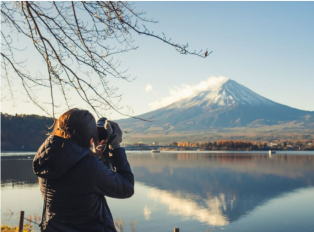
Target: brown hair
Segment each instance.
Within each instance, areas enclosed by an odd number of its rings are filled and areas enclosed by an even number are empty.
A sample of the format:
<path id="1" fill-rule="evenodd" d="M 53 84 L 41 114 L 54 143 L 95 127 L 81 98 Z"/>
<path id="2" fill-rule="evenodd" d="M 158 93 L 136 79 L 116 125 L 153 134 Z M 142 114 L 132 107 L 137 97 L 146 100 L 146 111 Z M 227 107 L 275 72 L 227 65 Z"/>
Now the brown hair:
<path id="1" fill-rule="evenodd" d="M 57 121 L 54 127 L 52 134 L 67 139 L 69 139 L 75 142 L 79 145 L 83 147 L 90 148 L 90 139 L 93 138 L 95 143 L 97 143 L 97 135 L 96 124 L 94 116 L 90 112 L 86 110 L 82 110 L 75 108 L 62 114 Z"/>

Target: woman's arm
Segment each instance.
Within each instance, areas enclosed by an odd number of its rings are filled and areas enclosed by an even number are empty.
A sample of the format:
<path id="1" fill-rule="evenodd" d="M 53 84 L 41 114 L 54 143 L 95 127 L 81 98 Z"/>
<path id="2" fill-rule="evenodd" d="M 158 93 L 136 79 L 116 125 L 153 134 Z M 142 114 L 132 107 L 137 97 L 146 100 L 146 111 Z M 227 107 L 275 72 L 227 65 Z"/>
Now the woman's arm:
<path id="1" fill-rule="evenodd" d="M 97 161 L 93 168 L 93 177 L 95 184 L 96 188 L 96 192 L 100 194 L 115 198 L 127 198 L 131 197 L 134 193 L 134 176 L 132 172 L 126 156 L 124 148 L 119 148 L 114 149 L 112 153 L 113 154 L 112 158 L 112 165 L 116 168 L 116 172 L 111 170 L 105 165 L 101 161 Z"/>

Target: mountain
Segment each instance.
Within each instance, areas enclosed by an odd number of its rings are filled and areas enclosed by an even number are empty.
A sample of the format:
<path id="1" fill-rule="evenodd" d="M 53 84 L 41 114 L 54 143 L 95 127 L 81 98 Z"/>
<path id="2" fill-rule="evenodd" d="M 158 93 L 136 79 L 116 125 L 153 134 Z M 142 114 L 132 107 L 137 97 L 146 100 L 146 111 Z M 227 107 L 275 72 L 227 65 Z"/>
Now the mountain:
<path id="1" fill-rule="evenodd" d="M 218 77 L 211 80 L 211 84 L 204 90 L 198 92 L 186 98 L 154 111 L 137 116 L 146 119 L 153 118 L 154 122 L 146 122 L 133 119 L 125 119 L 117 121 L 123 129 L 130 130 L 136 133 L 158 133 L 203 131 L 207 131 L 213 129 L 238 128 L 259 128 L 265 126 L 269 126 L 282 125 L 284 128 L 298 126 L 310 127 L 314 129 L 314 112 L 295 109 L 288 106 L 277 103 L 266 98 L 254 92 L 242 85 L 228 78 Z"/>

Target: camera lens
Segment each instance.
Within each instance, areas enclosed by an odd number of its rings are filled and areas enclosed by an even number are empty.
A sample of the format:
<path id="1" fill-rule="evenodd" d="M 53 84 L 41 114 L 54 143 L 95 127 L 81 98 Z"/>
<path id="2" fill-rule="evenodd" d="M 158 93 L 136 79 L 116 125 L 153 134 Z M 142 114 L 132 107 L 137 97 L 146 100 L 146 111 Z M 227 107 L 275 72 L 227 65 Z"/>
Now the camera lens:
<path id="1" fill-rule="evenodd" d="M 98 137 L 99 141 L 106 140 L 107 138 L 107 133 L 104 127 L 100 127 L 96 128 L 98 129 Z"/>
<path id="2" fill-rule="evenodd" d="M 98 137 L 99 141 L 106 140 L 108 135 L 107 136 L 107 132 L 104 127 L 107 120 L 107 118 L 103 117 L 104 118 L 100 118 L 97 122 Z"/>

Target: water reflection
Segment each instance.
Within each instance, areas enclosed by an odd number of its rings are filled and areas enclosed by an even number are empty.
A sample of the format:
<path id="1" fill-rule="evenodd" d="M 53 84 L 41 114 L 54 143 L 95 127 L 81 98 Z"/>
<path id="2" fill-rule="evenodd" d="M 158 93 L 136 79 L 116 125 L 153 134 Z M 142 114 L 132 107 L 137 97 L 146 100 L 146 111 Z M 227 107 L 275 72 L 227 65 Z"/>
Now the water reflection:
<path id="1" fill-rule="evenodd" d="M 226 208 L 225 194 L 221 194 L 217 197 L 208 196 L 207 199 L 202 199 L 197 195 L 185 194 L 179 193 L 177 194 L 155 188 L 152 188 L 148 194 L 148 198 L 151 198 L 167 206 L 169 210 L 169 214 L 182 216 L 184 220 L 188 220 L 193 219 L 207 224 L 213 226 L 223 226 L 229 224 L 228 218 L 224 216 L 224 211 Z M 234 202 L 235 198 L 230 201 L 230 202 Z"/>
<path id="2" fill-rule="evenodd" d="M 150 157 L 146 155 L 139 155 L 132 158 L 132 167 L 137 181 L 152 187 L 148 197 L 153 199 L 167 206 L 170 214 L 181 215 L 183 219 L 190 218 L 198 220 L 212 226 L 222 226 L 240 218 L 265 202 L 282 194 L 294 191 L 295 189 L 313 186 L 314 180 L 314 161 L 313 156 L 287 155 L 277 155 L 270 158 L 266 155 L 254 154 L 217 154 L 211 155 L 205 154 L 186 153 L 182 154 L 170 154 Z"/>
<path id="3" fill-rule="evenodd" d="M 145 212 L 143 212 L 145 219 L 146 220 L 150 220 L 151 215 L 152 211 L 150 207 L 146 205 L 145 206 L 143 211 Z"/>
<path id="4" fill-rule="evenodd" d="M 111 201 L 114 207 L 114 214 L 126 218 L 132 210 L 139 208 L 143 217 L 142 221 L 139 215 L 133 214 L 141 225 L 145 225 L 145 220 L 151 226 L 154 221 L 163 221 L 165 231 L 171 229 L 173 222 L 180 223 L 188 222 L 189 224 L 184 224 L 186 228 L 193 225 L 192 230 L 200 231 L 198 225 L 205 225 L 217 228 L 223 227 L 228 231 L 237 231 L 234 227 L 229 229 L 228 225 L 242 224 L 238 222 L 253 214 L 261 206 L 265 206 L 267 202 L 276 201 L 286 195 L 302 188 L 308 188 L 314 186 L 314 155 L 284 155 L 277 154 L 270 157 L 264 154 L 238 153 L 219 154 L 193 153 L 161 153 L 155 156 L 148 153 L 129 153 L 129 158 L 136 181 L 135 197 L 128 200 L 120 207 L 121 201 L 117 202 Z M 1 182 L 6 192 L 11 185 L 37 186 L 37 178 L 32 171 L 32 161 L 26 157 L 23 161 L 20 156 L 18 160 L 7 157 L 2 157 Z M 306 224 L 313 227 L 313 222 L 309 219 Z M 298 214 L 306 211 L 300 208 Z M 305 214 L 301 216 L 305 219 L 309 216 Z M 308 206 L 314 208 L 313 204 Z M 281 211 L 278 215 L 285 213 Z"/>
<path id="5" fill-rule="evenodd" d="M 1 184 L 2 186 L 7 185 L 26 184 L 30 185 L 34 184 L 38 184 L 38 180 L 37 176 L 34 175 L 32 168 L 32 158 L 25 157 L 24 159 L 20 158 L 15 159 L 14 155 L 13 157 L 1 157 Z"/>

